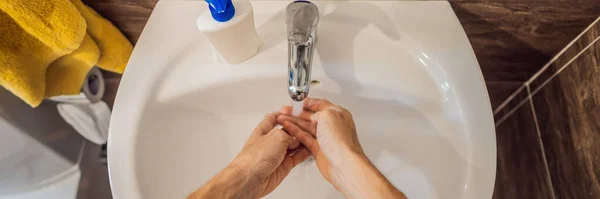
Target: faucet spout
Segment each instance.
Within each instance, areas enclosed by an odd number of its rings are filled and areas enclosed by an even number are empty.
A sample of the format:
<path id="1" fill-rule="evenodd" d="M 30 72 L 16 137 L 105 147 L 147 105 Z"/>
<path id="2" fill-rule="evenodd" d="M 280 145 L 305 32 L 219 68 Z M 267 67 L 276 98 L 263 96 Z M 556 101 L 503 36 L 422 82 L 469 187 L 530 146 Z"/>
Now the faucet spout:
<path id="1" fill-rule="evenodd" d="M 312 60 L 316 41 L 316 30 L 319 18 L 318 8 L 314 4 L 307 1 L 294 1 L 286 7 L 287 20 L 288 60 L 289 77 L 288 92 L 291 98 L 296 101 L 302 101 L 307 97 L 310 89 Z"/>

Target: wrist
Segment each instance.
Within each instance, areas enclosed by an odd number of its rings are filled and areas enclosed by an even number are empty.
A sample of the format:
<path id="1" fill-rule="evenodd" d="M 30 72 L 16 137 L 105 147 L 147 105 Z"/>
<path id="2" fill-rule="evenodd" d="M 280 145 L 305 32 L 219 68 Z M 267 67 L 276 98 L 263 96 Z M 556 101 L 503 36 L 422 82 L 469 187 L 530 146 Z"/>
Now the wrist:
<path id="1" fill-rule="evenodd" d="M 390 194 L 394 194 L 397 190 L 379 171 L 371 162 L 364 153 L 353 153 L 348 159 L 345 166 L 338 171 L 341 171 L 338 178 L 340 180 L 339 187 L 340 191 L 348 198 L 390 198 Z M 396 197 L 400 199 L 404 197 Z"/>
<path id="2" fill-rule="evenodd" d="M 362 149 L 358 150 L 348 148 L 343 150 L 340 155 L 338 161 L 333 161 L 337 170 L 344 174 L 347 173 L 353 173 L 360 170 L 364 170 L 365 168 L 374 167 Z"/>
<path id="3" fill-rule="evenodd" d="M 215 176 L 201 188 L 195 192 L 188 196 L 188 199 L 203 198 L 239 198 L 242 196 L 247 196 L 253 194 L 251 192 L 253 183 L 252 182 L 252 178 L 248 171 L 238 166 L 234 165 L 229 165 Z"/>
<path id="4" fill-rule="evenodd" d="M 227 191 L 232 193 L 233 198 L 241 198 L 238 196 L 252 196 L 257 195 L 251 191 L 255 188 L 253 186 L 257 184 L 256 181 L 256 176 L 252 174 L 250 170 L 246 167 L 239 165 L 230 164 L 220 173 L 222 173 L 221 177 L 217 179 L 217 184 Z"/>
<path id="5" fill-rule="evenodd" d="M 363 178 L 358 175 L 363 175 L 366 171 L 370 171 L 368 162 L 367 164 L 368 158 L 364 155 L 348 150 L 344 154 L 340 156 L 341 161 L 332 161 L 333 171 L 332 182 L 336 187 L 339 191 L 345 194 L 353 190 L 358 186 L 356 183 L 360 182 L 359 178 Z"/>
<path id="6" fill-rule="evenodd" d="M 239 177 L 241 179 L 242 179 L 247 182 L 250 183 L 257 181 L 256 177 L 251 170 L 251 167 L 247 166 L 250 164 L 246 164 L 242 161 L 234 160 L 221 172 L 223 172 L 227 171 L 228 174 Z"/>

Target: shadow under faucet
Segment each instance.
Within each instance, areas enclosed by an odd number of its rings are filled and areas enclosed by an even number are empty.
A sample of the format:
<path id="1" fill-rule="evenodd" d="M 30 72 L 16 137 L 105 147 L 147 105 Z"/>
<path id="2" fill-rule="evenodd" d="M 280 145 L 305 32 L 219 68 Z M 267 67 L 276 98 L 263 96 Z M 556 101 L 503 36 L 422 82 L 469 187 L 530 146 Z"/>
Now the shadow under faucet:
<path id="1" fill-rule="evenodd" d="M 398 41 L 402 38 L 396 29 L 392 20 L 378 7 L 368 3 L 352 2 L 337 4 L 333 11 L 322 16 L 320 30 L 318 34 L 320 41 L 317 52 L 323 65 L 323 69 L 327 76 L 339 84 L 342 93 L 353 95 L 362 92 L 362 87 L 358 81 L 354 69 L 354 42 L 359 33 L 370 25 L 375 27 L 388 38 L 394 41 Z"/>

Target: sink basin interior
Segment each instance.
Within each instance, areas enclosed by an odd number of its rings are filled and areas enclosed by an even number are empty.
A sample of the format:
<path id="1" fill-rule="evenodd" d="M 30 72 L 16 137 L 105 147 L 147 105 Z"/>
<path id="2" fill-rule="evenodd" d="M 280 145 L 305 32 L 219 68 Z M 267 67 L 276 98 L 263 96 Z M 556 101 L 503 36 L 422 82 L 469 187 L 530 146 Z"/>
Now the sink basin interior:
<path id="1" fill-rule="evenodd" d="M 196 188 L 224 167 L 239 151 L 250 132 L 263 117 L 266 112 L 278 110 L 281 106 L 290 104 L 289 98 L 286 94 L 284 78 L 263 78 L 220 84 L 147 106 L 139 125 L 140 129 L 136 150 L 137 158 L 137 170 L 142 192 L 158 198 L 166 197 L 176 193 L 178 197 Z M 445 196 L 459 196 L 461 185 L 465 184 L 466 150 L 462 147 L 466 146 L 465 136 L 461 135 L 462 120 L 445 114 L 444 107 L 434 102 L 415 106 L 404 102 L 406 98 L 394 98 L 392 93 L 401 92 L 366 86 L 362 88 L 378 94 L 379 98 L 372 98 L 339 93 L 325 88 L 326 81 L 322 82 L 322 87 L 311 90 L 311 96 L 325 98 L 348 108 L 354 115 L 361 142 L 368 156 L 389 179 L 409 195 L 417 194 L 453 193 Z M 303 197 L 335 196 L 341 196 L 321 178 L 313 163 L 307 162 L 296 169 L 292 175 L 274 192 L 270 196 L 274 198 L 280 198 L 293 193 L 303 193 Z M 177 192 L 164 192 L 164 190 L 180 190 Z M 421 106 L 424 110 L 417 110 L 416 106 Z M 307 196 L 304 190 L 312 190 Z M 259 92 L 248 92 L 258 88 Z M 413 102 L 419 99 L 408 99 Z"/>
<path id="2" fill-rule="evenodd" d="M 479 69 L 467 39 L 447 2 L 317 2 L 322 15 L 318 31 L 318 42 L 313 63 L 312 79 L 321 82 L 311 88 L 310 96 L 327 99 L 350 110 L 355 118 L 360 140 L 368 156 L 387 178 L 410 198 L 480 198 L 491 197 L 495 167 L 495 142 L 490 108 Z M 182 24 L 193 23 L 202 4 L 197 2 L 161 2 L 156 8 L 140 40 L 156 40 L 155 44 L 140 43 L 135 50 L 117 95 L 109 139 L 109 164 L 113 194 L 127 198 L 181 198 L 198 188 L 231 161 L 241 148 L 252 130 L 265 115 L 291 103 L 287 90 L 287 44 L 285 40 L 285 22 L 282 10 L 288 2 L 254 1 L 257 34 L 264 40 L 257 56 L 241 64 L 228 65 L 219 60 L 206 40 L 198 36 L 193 27 L 182 28 Z M 343 198 L 338 192 L 321 177 L 312 160 L 298 166 L 268 198 Z M 419 10 L 430 10 L 442 16 L 428 16 Z M 178 40 L 167 41 L 175 36 Z M 179 15 L 171 14 L 176 9 Z"/>
<path id="3" fill-rule="evenodd" d="M 206 53 L 211 49 L 201 45 L 188 52 L 172 65 L 151 95 L 141 115 L 135 151 L 136 157 L 136 169 L 141 191 L 149 197 L 164 198 L 171 196 L 181 196 L 192 191 L 219 171 L 239 152 L 249 134 L 267 112 L 276 111 L 283 106 L 292 104 L 287 94 L 285 74 L 287 68 L 279 64 L 248 64 L 241 66 L 230 66 L 213 62 L 198 67 L 201 58 L 194 55 Z M 368 156 L 395 185 L 402 188 L 407 195 L 428 198 L 438 198 L 437 193 L 458 197 L 466 183 L 468 144 L 458 106 L 451 93 L 444 90 L 447 83 L 442 77 L 435 77 L 436 72 L 419 62 L 405 62 L 400 66 L 388 67 L 397 63 L 393 58 L 378 61 L 386 67 L 376 68 L 371 65 L 356 63 L 338 64 L 323 62 L 319 60 L 352 60 L 349 52 L 333 55 L 326 53 L 335 50 L 323 45 L 317 49 L 312 78 L 321 83 L 311 88 L 310 96 L 324 98 L 347 108 L 353 113 L 361 142 Z M 297 193 L 304 197 L 343 197 L 322 179 L 313 163 L 308 162 L 299 166 L 269 197 L 278 198 L 287 196 L 291 193 Z M 283 55 L 274 61 L 286 59 Z M 310 194 L 303 190 L 311 190 Z"/>

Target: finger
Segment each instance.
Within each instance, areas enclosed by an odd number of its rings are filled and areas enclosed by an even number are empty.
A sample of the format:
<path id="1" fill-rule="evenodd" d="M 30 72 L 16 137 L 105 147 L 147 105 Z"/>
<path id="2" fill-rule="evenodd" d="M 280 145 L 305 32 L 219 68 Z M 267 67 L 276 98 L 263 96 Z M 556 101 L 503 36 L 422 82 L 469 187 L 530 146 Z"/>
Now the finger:
<path id="1" fill-rule="evenodd" d="M 306 98 L 304 104 L 304 109 L 314 112 L 318 112 L 319 111 L 324 110 L 332 106 L 334 106 L 334 104 L 333 104 L 327 100 L 323 99 L 313 98 Z"/>
<path id="2" fill-rule="evenodd" d="M 290 106 L 284 106 L 280 109 L 280 113 L 283 114 L 287 115 L 291 115 L 292 111 L 292 107 Z"/>
<path id="3" fill-rule="evenodd" d="M 321 116 L 322 118 L 322 113 L 324 112 L 318 112 L 314 114 L 313 114 L 310 119 L 311 121 L 312 122 L 317 123 L 317 120 L 318 122 Z"/>
<path id="4" fill-rule="evenodd" d="M 315 113 L 311 111 L 309 111 L 305 109 L 297 117 L 301 118 L 305 120 L 310 120 L 310 116 Z M 280 109 L 280 113 L 284 115 L 292 115 L 292 109 L 294 109 L 290 106 L 285 106 Z"/>
<path id="5" fill-rule="evenodd" d="M 277 136 L 279 140 L 285 143 L 286 143 L 288 149 L 295 149 L 300 145 L 299 141 L 295 139 L 287 133 L 282 130 L 278 129 L 274 129 L 272 130 L 273 132 L 271 133 L 276 134 L 273 136 Z"/>
<path id="6" fill-rule="evenodd" d="M 309 120 L 305 120 L 300 118 L 287 115 L 280 115 L 277 117 L 277 121 L 280 125 L 281 124 L 285 121 L 289 121 L 295 124 L 301 128 L 302 130 L 306 132 L 310 132 L 314 130 L 313 125 L 313 123 Z"/>
<path id="7" fill-rule="evenodd" d="M 293 163 L 293 167 L 301 163 L 307 159 L 311 156 L 311 152 L 305 147 L 304 146 L 300 146 L 294 153 L 289 156 L 291 159 Z"/>
<path id="8" fill-rule="evenodd" d="M 291 155 L 291 159 L 293 160 L 295 166 L 299 164 L 310 157 L 311 156 L 311 152 L 305 147 L 299 147 L 297 151 Z"/>
<path id="9" fill-rule="evenodd" d="M 338 111 L 333 109 L 338 106 L 333 106 L 328 109 L 323 111 L 321 111 L 316 113 L 311 116 L 310 121 L 316 124 L 320 122 L 326 122 L 333 117 L 337 117 L 337 114 L 342 114 Z M 316 134 L 316 129 L 315 132 Z"/>
<path id="10" fill-rule="evenodd" d="M 298 150 L 289 156 L 286 156 L 282 162 L 282 167 L 285 171 L 289 171 L 293 168 L 301 163 L 307 159 L 311 156 L 311 153 L 307 148 L 303 147 L 299 147 Z"/>
<path id="11" fill-rule="evenodd" d="M 287 135 L 287 132 L 286 134 L 286 141 L 288 144 L 288 149 L 295 149 L 300 146 L 300 145 L 299 141 L 295 139 L 291 136 Z"/>
<path id="12" fill-rule="evenodd" d="M 259 133 L 263 135 L 268 133 L 273 129 L 277 122 L 277 116 L 281 114 L 279 113 L 268 113 L 264 118 L 259 124 L 256 128 L 254 132 Z"/>
<path id="13" fill-rule="evenodd" d="M 318 144 L 316 144 L 316 139 L 310 134 L 302 130 L 301 128 L 294 124 L 288 121 L 284 121 L 283 125 L 286 132 L 295 138 L 308 149 L 312 152 L 315 153 L 318 146 Z"/>

